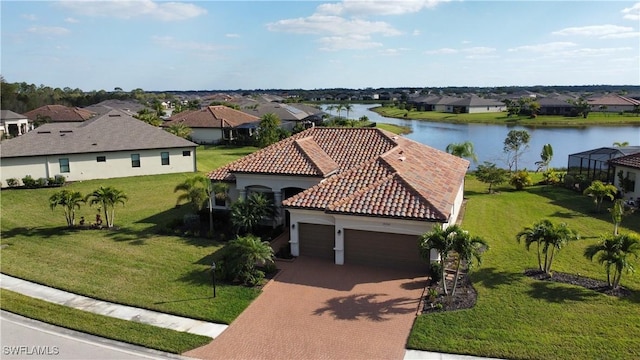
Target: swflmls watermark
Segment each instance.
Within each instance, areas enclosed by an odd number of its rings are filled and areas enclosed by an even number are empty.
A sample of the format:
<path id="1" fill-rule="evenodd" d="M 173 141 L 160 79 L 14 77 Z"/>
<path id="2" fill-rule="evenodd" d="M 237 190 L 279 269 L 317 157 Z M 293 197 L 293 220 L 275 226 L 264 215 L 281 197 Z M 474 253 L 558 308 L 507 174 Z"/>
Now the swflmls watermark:
<path id="1" fill-rule="evenodd" d="M 27 346 L 21 345 L 17 346 L 2 346 L 2 355 L 27 356 L 43 356 L 41 355 L 50 356 L 56 356 L 60 354 L 60 350 L 58 346 Z"/>

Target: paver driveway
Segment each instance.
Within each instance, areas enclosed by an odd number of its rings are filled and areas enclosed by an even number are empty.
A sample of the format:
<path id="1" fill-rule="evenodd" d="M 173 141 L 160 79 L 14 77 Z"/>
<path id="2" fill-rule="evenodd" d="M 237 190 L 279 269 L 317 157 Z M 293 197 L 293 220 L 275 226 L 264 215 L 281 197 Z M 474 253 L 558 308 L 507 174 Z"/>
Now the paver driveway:
<path id="1" fill-rule="evenodd" d="M 266 285 L 262 294 L 216 339 L 207 345 L 187 352 L 185 356 L 207 359 L 368 359 L 403 359 L 407 339 L 417 311 L 420 297 L 426 284 L 426 277 L 414 273 L 349 265 L 335 265 L 326 260 L 301 257 L 291 263 L 278 263 L 279 272 L 275 279 Z"/>

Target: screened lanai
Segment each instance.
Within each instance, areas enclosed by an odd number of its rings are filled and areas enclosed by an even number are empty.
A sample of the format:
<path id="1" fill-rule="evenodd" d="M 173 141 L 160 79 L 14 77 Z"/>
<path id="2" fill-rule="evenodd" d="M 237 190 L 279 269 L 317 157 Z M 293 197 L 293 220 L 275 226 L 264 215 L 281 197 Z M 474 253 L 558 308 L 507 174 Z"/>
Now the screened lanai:
<path id="1" fill-rule="evenodd" d="M 614 168 L 609 166 L 608 161 L 619 157 L 634 154 L 640 152 L 640 146 L 628 146 L 624 147 L 604 147 L 573 154 L 570 154 L 568 158 L 568 169 L 567 173 L 574 176 L 579 175 L 583 177 L 588 181 L 599 180 L 610 183 L 615 184 L 615 179 Z"/>

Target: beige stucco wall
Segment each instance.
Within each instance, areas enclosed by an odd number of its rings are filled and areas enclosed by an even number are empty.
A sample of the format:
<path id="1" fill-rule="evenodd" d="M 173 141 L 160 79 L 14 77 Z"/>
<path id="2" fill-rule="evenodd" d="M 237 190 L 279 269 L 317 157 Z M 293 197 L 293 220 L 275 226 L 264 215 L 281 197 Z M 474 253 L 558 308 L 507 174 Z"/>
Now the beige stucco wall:
<path id="1" fill-rule="evenodd" d="M 469 110 L 468 108 L 469 113 L 492 113 L 506 111 L 506 106 L 494 105 L 495 106 L 469 107 Z"/>
<path id="2" fill-rule="evenodd" d="M 7 187 L 6 180 L 10 178 L 22 179 L 25 175 L 30 175 L 35 179 L 42 177 L 53 177 L 57 175 L 64 175 L 67 181 L 76 181 L 87 180 L 170 173 L 191 172 L 196 171 L 196 159 L 195 148 L 191 147 L 167 149 L 116 152 L 41 156 L 18 158 L 3 158 L 0 167 L 0 177 L 3 187 Z M 60 173 L 59 158 L 69 158 L 70 173 Z M 161 165 L 160 152 L 169 152 L 170 165 Z M 139 154 L 141 167 L 136 168 L 132 167 L 131 154 Z M 97 156 L 106 156 L 106 162 L 97 162 Z M 183 151 L 190 151 L 191 156 L 183 156 Z"/>
<path id="3" fill-rule="evenodd" d="M 201 144 L 212 144 L 219 143 L 222 139 L 222 129 L 210 128 L 194 128 L 191 134 L 191 140 L 196 143 Z"/>

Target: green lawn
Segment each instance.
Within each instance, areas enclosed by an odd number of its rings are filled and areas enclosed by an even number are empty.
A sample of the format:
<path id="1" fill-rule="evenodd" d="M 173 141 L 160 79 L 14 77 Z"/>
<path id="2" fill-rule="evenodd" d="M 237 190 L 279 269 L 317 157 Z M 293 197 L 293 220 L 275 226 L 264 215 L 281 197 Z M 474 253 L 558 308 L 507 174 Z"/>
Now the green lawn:
<path id="1" fill-rule="evenodd" d="M 384 123 L 378 123 L 377 122 L 376 127 L 397 134 L 408 134 L 412 131 L 409 127 L 392 124 Z"/>
<path id="2" fill-rule="evenodd" d="M 626 114 L 622 115 L 610 113 L 591 112 L 586 119 L 580 117 L 544 116 L 539 116 L 533 119 L 526 116 L 513 117 L 507 117 L 506 112 L 494 113 L 462 114 L 457 114 L 429 111 L 408 111 L 394 107 L 376 107 L 371 109 L 383 116 L 387 117 L 407 119 L 426 120 L 437 122 L 460 123 L 483 123 L 512 125 L 533 126 L 579 127 L 596 125 L 603 126 L 612 126 L 621 125 L 640 124 L 640 116 L 632 114 Z"/>
<path id="3" fill-rule="evenodd" d="M 558 254 L 553 264 L 553 271 L 575 273 L 598 279 L 606 279 L 603 267 L 584 258 L 581 254 L 587 245 L 596 242 L 601 234 L 609 233 L 614 229 L 608 213 L 593 214 L 594 205 L 590 198 L 561 188 L 533 187 L 519 193 L 506 187 L 497 195 L 486 194 L 486 186 L 469 176 L 465 193 L 468 200 L 463 226 L 473 234 L 481 236 L 489 242 L 490 250 L 483 256 L 483 265 L 472 272 L 471 279 L 478 292 L 478 302 L 474 308 L 456 312 L 422 315 L 417 318 L 408 342 L 409 347 L 424 350 L 514 359 L 623 359 L 640 358 L 640 275 L 623 274 L 622 285 L 634 291 L 633 297 L 621 299 L 604 295 L 575 286 L 533 280 L 523 275 L 525 268 L 536 268 L 537 262 L 534 251 L 528 252 L 515 239 L 516 232 L 538 220 L 548 218 L 555 222 L 565 222 L 580 233 L 582 239 L 571 243 Z M 636 213 L 624 219 L 622 232 L 640 232 L 640 213 Z"/>

